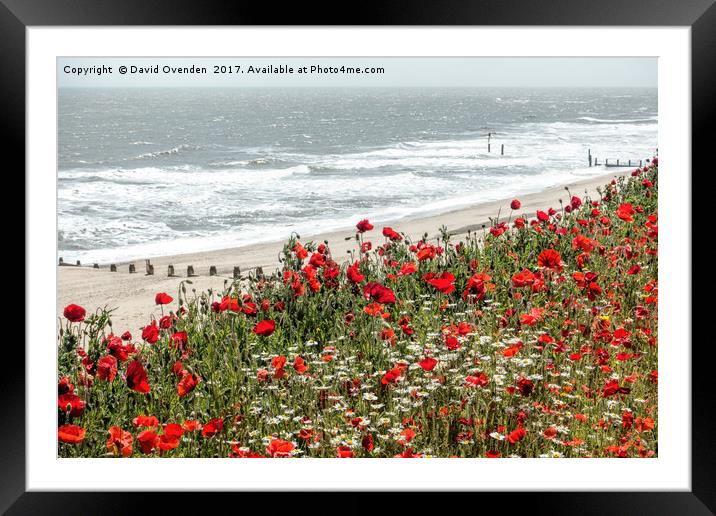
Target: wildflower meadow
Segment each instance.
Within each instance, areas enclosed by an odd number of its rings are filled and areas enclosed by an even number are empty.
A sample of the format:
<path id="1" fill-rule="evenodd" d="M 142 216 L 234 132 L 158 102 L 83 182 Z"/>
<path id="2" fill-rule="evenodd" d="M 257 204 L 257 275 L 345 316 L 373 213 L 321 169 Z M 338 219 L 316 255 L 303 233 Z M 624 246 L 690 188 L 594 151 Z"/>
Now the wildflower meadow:
<path id="1" fill-rule="evenodd" d="M 397 228 L 375 226 L 368 220 L 357 221 L 353 253 L 332 257 L 330 242 L 303 241 L 295 234 L 285 245 L 277 272 L 228 281 L 223 292 L 196 292 L 187 279 L 176 292 L 155 293 L 164 315 L 138 331 L 111 327 L 111 309 L 67 305 L 58 328 L 58 456 L 63 457 L 313 457 L 336 458 L 417 457 L 537 458 L 542 457 L 655 457 L 658 452 L 657 386 L 658 382 L 658 161 L 655 157 L 644 167 L 605 185 L 594 199 L 568 190 L 559 205 L 523 214 L 519 199 L 482 229 L 457 236 L 442 227 L 438 238 L 410 239 Z"/>

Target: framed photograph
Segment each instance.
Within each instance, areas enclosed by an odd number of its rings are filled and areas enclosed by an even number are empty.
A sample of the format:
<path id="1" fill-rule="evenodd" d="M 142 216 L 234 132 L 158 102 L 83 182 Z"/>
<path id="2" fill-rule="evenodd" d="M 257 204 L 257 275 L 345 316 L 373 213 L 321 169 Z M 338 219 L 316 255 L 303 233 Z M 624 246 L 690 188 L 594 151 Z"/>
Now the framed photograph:
<path id="1" fill-rule="evenodd" d="M 712 397 L 706 355 L 692 335 L 692 205 L 692 169 L 707 169 L 705 146 L 691 140 L 712 135 L 716 9 L 711 2 L 557 3 L 538 10 L 524 2 L 383 6 L 346 20 L 312 13 L 185 3 L 2 1 L 3 106 L 8 130 L 4 145 L 26 175 L 25 348 L 10 345 L 4 397 L 2 510 L 11 513 L 135 512 L 149 492 L 171 493 L 168 508 L 207 507 L 206 497 L 180 496 L 180 492 L 302 491 L 346 491 L 458 491 L 502 501 L 509 491 L 512 509 L 541 512 L 711 514 L 715 511 Z"/>

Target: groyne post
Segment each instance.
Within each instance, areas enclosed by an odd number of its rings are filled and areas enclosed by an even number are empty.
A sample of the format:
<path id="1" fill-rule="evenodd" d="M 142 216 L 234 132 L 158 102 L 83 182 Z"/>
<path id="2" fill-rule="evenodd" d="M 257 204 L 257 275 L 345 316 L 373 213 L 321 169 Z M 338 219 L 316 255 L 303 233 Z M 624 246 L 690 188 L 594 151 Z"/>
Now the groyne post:
<path id="1" fill-rule="evenodd" d="M 589 167 L 592 167 L 592 160 L 591 149 L 588 149 L 588 157 Z"/>
<path id="2" fill-rule="evenodd" d="M 76 262 L 76 266 L 81 266 L 81 264 L 80 260 L 77 260 Z"/>
<path id="3" fill-rule="evenodd" d="M 504 144 L 501 144 L 501 155 L 504 155 Z"/>
<path id="4" fill-rule="evenodd" d="M 99 269 L 99 265 L 98 263 L 94 263 L 93 266 L 93 268 L 98 269 Z"/>
<path id="5" fill-rule="evenodd" d="M 174 266 L 170 264 L 169 266 L 168 264 L 168 271 L 167 273 L 168 277 L 174 277 L 175 275 L 175 271 Z"/>
<path id="6" fill-rule="evenodd" d="M 236 279 L 240 279 L 241 275 L 240 267 L 238 266 L 234 266 L 233 271 L 233 278 Z"/>
<path id="7" fill-rule="evenodd" d="M 209 269 L 209 275 L 212 276 L 216 276 L 217 274 L 217 270 L 216 266 L 211 265 Z"/>
<path id="8" fill-rule="evenodd" d="M 260 267 L 256 267 L 256 277 L 259 279 L 264 279 L 264 273 L 262 267 L 258 266 Z"/>
<path id="9" fill-rule="evenodd" d="M 59 257 L 59 265 L 64 265 L 64 262 L 62 257 Z"/>
<path id="10" fill-rule="evenodd" d="M 117 269 L 116 264 L 111 264 L 110 267 L 110 272 L 117 272 Z"/>
<path id="11" fill-rule="evenodd" d="M 136 272 L 136 268 L 134 263 L 130 263 L 128 269 L 129 267 L 129 274 L 134 273 Z"/>
<path id="12" fill-rule="evenodd" d="M 146 261 L 145 259 L 146 275 L 153 275 L 154 273 L 154 266 L 149 262 L 151 261 L 147 259 Z"/>
<path id="13" fill-rule="evenodd" d="M 194 269 L 192 265 L 188 265 L 187 268 L 187 277 L 194 277 L 195 275 Z"/>

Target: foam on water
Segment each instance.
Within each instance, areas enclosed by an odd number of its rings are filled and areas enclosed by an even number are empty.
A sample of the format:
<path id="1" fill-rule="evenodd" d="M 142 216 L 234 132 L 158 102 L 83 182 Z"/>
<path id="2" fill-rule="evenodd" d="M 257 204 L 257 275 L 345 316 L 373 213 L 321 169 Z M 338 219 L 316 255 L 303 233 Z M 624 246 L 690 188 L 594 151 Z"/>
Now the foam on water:
<path id="1" fill-rule="evenodd" d="M 60 95 L 60 169 L 58 173 L 58 252 L 65 260 L 102 263 L 239 246 L 288 238 L 293 230 L 306 235 L 352 226 L 364 216 L 378 223 L 443 212 L 477 203 L 528 193 L 606 172 L 602 167 L 586 167 L 587 147 L 598 159 L 644 159 L 652 156 L 657 144 L 656 92 L 606 95 L 602 92 L 579 91 L 500 94 L 466 92 L 335 92 L 189 92 L 178 90 L 174 92 L 123 92 L 132 102 L 116 100 L 107 92 L 73 92 Z M 493 133 L 491 153 L 487 151 L 487 130 Z"/>

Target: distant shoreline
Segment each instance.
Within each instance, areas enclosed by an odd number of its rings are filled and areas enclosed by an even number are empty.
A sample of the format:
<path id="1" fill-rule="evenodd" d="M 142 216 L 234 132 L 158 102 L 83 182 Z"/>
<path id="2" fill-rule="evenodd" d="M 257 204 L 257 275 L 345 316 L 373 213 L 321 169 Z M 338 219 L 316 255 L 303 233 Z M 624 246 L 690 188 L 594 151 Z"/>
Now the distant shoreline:
<path id="1" fill-rule="evenodd" d="M 162 291 L 175 295 L 181 283 L 187 279 L 193 283 L 186 286 L 188 294 L 193 287 L 198 291 L 210 289 L 220 292 L 226 282 L 232 282 L 234 266 L 239 266 L 243 275 L 259 266 L 268 274 L 279 266 L 278 256 L 286 241 L 281 240 L 211 251 L 169 255 L 151 258 L 155 274 L 146 276 L 144 258 L 129 262 L 117 262 L 117 272 L 110 272 L 108 264 L 96 269 L 90 264 L 57 267 L 57 316 L 61 315 L 64 306 L 71 303 L 82 304 L 90 313 L 99 307 L 117 308 L 112 317 L 116 333 L 128 329 L 134 332 L 149 322 L 151 316 L 160 314 L 154 303 L 154 293 Z M 482 230 L 482 224 L 489 225 L 491 219 L 501 213 L 501 220 L 506 220 L 510 213 L 509 203 L 515 197 L 506 195 L 502 200 L 481 203 L 425 217 L 407 217 L 391 223 L 375 224 L 375 229 L 364 234 L 364 239 L 378 245 L 384 241 L 381 231 L 384 226 L 389 226 L 415 240 L 427 233 L 431 239 L 438 235 L 440 227 L 444 225 L 456 238 L 470 230 Z M 518 196 L 522 204 L 521 208 L 512 214 L 512 219 L 518 216 L 534 217 L 537 209 L 560 208 L 559 200 L 569 200 L 565 187 L 573 194 L 583 198 L 586 190 L 592 197 L 598 196 L 597 189 L 608 183 L 612 177 L 628 175 L 634 168 L 612 170 L 601 175 L 548 188 L 538 192 Z M 312 235 L 301 235 L 302 243 L 328 241 L 334 260 L 343 263 L 349 256 L 348 252 L 355 249 L 355 226 Z M 167 277 L 167 271 L 170 264 L 174 266 L 176 277 Z M 196 277 L 187 278 L 188 265 L 193 266 Z M 136 273 L 128 274 L 129 263 L 135 263 Z M 216 266 L 217 275 L 209 276 L 209 269 Z"/>

